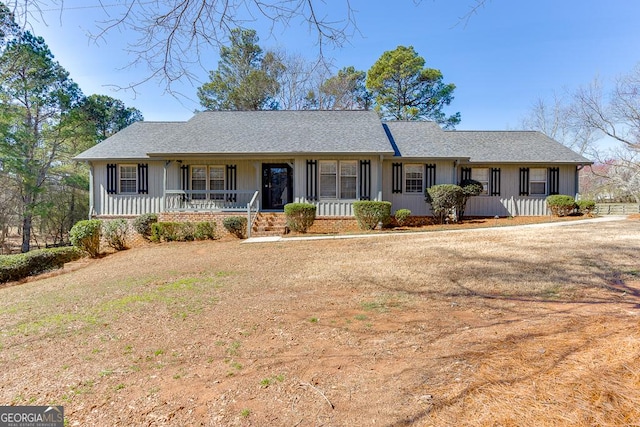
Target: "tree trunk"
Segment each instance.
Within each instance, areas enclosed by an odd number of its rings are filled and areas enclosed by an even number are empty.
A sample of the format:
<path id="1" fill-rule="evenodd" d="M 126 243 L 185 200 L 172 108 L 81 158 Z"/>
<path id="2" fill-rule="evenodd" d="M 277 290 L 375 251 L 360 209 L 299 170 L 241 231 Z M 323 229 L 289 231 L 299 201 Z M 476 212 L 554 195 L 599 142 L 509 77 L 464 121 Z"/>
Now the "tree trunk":
<path id="1" fill-rule="evenodd" d="M 25 213 L 23 216 L 22 229 L 23 227 L 22 241 L 21 252 L 24 253 L 29 252 L 30 248 L 31 233 L 32 227 L 32 219 L 33 215 L 30 213 Z"/>

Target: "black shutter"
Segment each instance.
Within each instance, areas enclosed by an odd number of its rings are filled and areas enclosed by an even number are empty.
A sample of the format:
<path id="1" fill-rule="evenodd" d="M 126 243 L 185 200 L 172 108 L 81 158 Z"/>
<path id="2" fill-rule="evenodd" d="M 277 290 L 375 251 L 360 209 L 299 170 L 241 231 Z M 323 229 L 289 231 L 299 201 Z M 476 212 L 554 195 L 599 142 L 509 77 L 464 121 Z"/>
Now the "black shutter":
<path id="1" fill-rule="evenodd" d="M 472 172 L 471 168 L 467 167 L 462 167 L 461 170 L 461 183 L 463 182 L 471 179 L 471 172 Z"/>
<path id="2" fill-rule="evenodd" d="M 490 185 L 490 195 L 493 196 L 500 196 L 500 168 L 492 168 L 491 170 Z"/>
<path id="3" fill-rule="evenodd" d="M 549 171 L 549 193 L 550 195 L 554 195 L 559 194 L 559 168 L 550 168 Z"/>
<path id="4" fill-rule="evenodd" d="M 425 189 L 430 187 L 436 184 L 436 164 L 426 164 L 425 167 Z"/>
<path id="5" fill-rule="evenodd" d="M 360 200 L 371 200 L 371 162 L 368 160 L 361 160 L 359 163 L 359 170 L 360 174 L 359 178 L 360 196 Z"/>
<path id="6" fill-rule="evenodd" d="M 190 186 L 189 183 L 189 166 L 187 165 L 182 165 L 181 168 L 181 189 L 184 191 L 188 191 Z M 182 200 L 184 201 L 189 199 L 189 198 L 186 194 L 182 196 Z"/>
<path id="7" fill-rule="evenodd" d="M 525 196 L 529 195 L 529 168 L 520 168 L 520 188 L 519 193 L 521 196 Z"/>
<path id="8" fill-rule="evenodd" d="M 403 171 L 403 167 L 402 163 L 392 163 L 392 193 L 402 193 Z"/>
<path id="9" fill-rule="evenodd" d="M 138 187 L 138 194 L 148 194 L 148 164 L 137 164 Z"/>
<path id="10" fill-rule="evenodd" d="M 237 165 L 226 165 L 226 171 L 225 190 L 229 190 L 234 191 L 237 189 Z M 234 194 L 229 194 L 226 199 L 231 202 L 237 202 L 237 196 L 234 192 Z"/>
<path id="11" fill-rule="evenodd" d="M 314 201 L 318 200 L 318 183 L 317 172 L 318 164 L 317 160 L 306 160 L 306 199 L 309 201 Z"/>
<path id="12" fill-rule="evenodd" d="M 107 164 L 107 194 L 116 194 L 118 186 L 117 183 L 117 164 Z"/>

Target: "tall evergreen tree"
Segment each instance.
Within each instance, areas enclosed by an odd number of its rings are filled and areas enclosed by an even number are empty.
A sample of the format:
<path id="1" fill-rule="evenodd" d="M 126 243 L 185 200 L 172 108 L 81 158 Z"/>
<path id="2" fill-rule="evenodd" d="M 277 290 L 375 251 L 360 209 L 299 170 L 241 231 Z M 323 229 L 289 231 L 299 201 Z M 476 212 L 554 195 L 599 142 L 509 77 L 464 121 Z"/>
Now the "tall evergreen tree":
<path id="1" fill-rule="evenodd" d="M 0 153 L 2 157 L 3 172 L 14 180 L 19 195 L 22 230 L 22 251 L 27 252 L 30 248 L 31 235 L 34 216 L 38 215 L 42 193 L 50 176 L 50 171 L 55 165 L 68 137 L 65 122 L 70 116 L 69 114 L 82 98 L 82 93 L 76 84 L 70 79 L 67 71 L 54 60 L 52 54 L 42 38 L 25 32 L 8 43 L 0 58 L 0 119 L 3 131 L 0 135 Z"/>
<path id="2" fill-rule="evenodd" d="M 352 65 L 339 70 L 337 74 L 324 81 L 320 88 L 321 95 L 325 100 L 324 104 L 327 109 L 338 110 L 370 110 L 372 103 L 372 96 L 365 86 L 366 73 L 363 71 L 358 71 Z"/>
<path id="3" fill-rule="evenodd" d="M 452 103 L 455 84 L 445 84 L 440 70 L 425 67 L 425 59 L 418 55 L 412 46 L 399 46 L 394 50 L 385 52 L 371 68 L 367 74 L 366 87 L 375 95 L 376 109 L 383 118 L 393 120 L 432 120 L 442 125 L 446 128 L 454 128 L 460 121 L 460 112 L 447 117 L 442 109 Z"/>
<path id="4" fill-rule="evenodd" d="M 252 110 L 277 109 L 277 104 L 273 101 L 279 90 L 278 76 L 283 70 L 283 65 L 272 52 L 264 54 L 258 43 L 259 39 L 255 30 L 233 29 L 230 38 L 231 45 L 221 47 L 218 69 L 210 72 L 210 80 L 198 89 L 198 96 L 202 106 L 209 110 Z"/>
<path id="5" fill-rule="evenodd" d="M 123 101 L 104 95 L 93 94 L 85 98 L 82 102 L 79 108 L 83 116 L 93 128 L 95 136 L 96 142 L 100 142 L 135 122 L 144 120 L 141 112 L 133 107 L 126 107 Z"/>

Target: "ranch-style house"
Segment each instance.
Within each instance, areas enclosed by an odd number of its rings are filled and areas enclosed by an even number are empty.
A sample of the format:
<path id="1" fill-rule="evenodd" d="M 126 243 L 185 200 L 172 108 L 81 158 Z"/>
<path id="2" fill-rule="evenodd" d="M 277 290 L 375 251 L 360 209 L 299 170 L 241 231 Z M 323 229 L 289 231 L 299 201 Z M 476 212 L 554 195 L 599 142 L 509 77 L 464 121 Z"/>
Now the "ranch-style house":
<path id="1" fill-rule="evenodd" d="M 483 183 L 484 193 L 469 200 L 465 214 L 472 216 L 495 216 L 548 215 L 545 197 L 552 194 L 578 194 L 578 172 L 591 161 L 539 132 L 531 131 L 444 131 L 436 123 L 423 121 L 381 121 L 374 111 L 217 111 L 198 113 L 187 122 L 137 122 L 77 156 L 76 160 L 87 162 L 90 168 L 90 217 L 129 217 L 147 213 L 158 213 L 169 218 L 173 213 L 248 214 L 250 219 L 259 211 L 281 211 L 288 202 L 307 202 L 317 205 L 317 217 L 352 217 L 352 203 L 357 200 L 384 200 L 392 202 L 392 213 L 401 208 L 411 209 L 413 215 L 431 215 L 424 196 L 425 188 L 435 184 L 457 183 L 468 177 Z"/>

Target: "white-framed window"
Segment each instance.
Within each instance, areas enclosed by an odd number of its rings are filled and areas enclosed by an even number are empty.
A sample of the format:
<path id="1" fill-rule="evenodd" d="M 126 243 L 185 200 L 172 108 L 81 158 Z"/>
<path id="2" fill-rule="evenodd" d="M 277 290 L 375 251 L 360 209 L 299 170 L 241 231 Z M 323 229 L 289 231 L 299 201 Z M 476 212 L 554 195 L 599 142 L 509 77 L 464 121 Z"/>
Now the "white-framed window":
<path id="1" fill-rule="evenodd" d="M 472 168 L 471 173 L 471 179 L 479 182 L 483 185 L 482 195 L 487 195 L 489 186 L 490 174 L 490 168 Z"/>
<path id="2" fill-rule="evenodd" d="M 337 161 L 320 161 L 320 198 L 324 198 L 335 199 L 337 198 Z"/>
<path id="3" fill-rule="evenodd" d="M 412 164 L 407 164 L 404 166 L 405 178 L 405 193 L 418 193 L 422 194 L 424 191 L 423 181 L 424 175 L 424 165 Z"/>
<path id="4" fill-rule="evenodd" d="M 124 194 L 137 194 L 137 165 L 132 165 L 124 164 L 119 166 L 119 193 Z"/>
<path id="5" fill-rule="evenodd" d="M 209 189 L 211 190 L 220 191 L 225 190 L 225 166 L 209 166 Z M 218 200 L 224 199 L 224 194 L 220 193 L 221 194 L 211 194 L 211 199 Z"/>
<path id="6" fill-rule="evenodd" d="M 547 195 L 547 168 L 530 168 L 529 182 L 529 195 Z"/>
<path id="7" fill-rule="evenodd" d="M 356 199 L 357 185 L 357 161 L 340 161 L 340 199 Z"/>
<path id="8" fill-rule="evenodd" d="M 191 191 L 207 191 L 207 166 L 191 166 Z M 206 194 L 193 194 L 192 197 L 193 200 L 199 200 L 206 199 Z"/>
<path id="9" fill-rule="evenodd" d="M 225 166 L 220 166 L 195 165 L 191 167 L 191 190 L 198 191 L 221 190 L 225 190 Z M 207 194 L 192 194 L 192 200 L 203 200 L 207 198 Z M 219 200 L 224 198 L 224 194 L 210 194 L 211 199 Z"/>
<path id="10" fill-rule="evenodd" d="M 327 199 L 356 199 L 357 195 L 357 183 L 358 161 L 319 161 L 319 167 L 320 183 L 319 194 L 320 198 Z"/>

